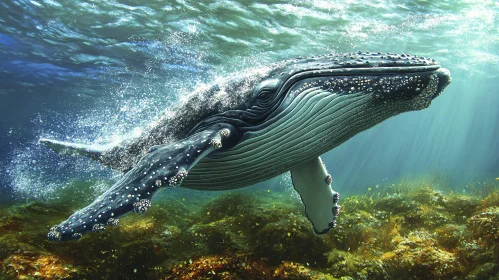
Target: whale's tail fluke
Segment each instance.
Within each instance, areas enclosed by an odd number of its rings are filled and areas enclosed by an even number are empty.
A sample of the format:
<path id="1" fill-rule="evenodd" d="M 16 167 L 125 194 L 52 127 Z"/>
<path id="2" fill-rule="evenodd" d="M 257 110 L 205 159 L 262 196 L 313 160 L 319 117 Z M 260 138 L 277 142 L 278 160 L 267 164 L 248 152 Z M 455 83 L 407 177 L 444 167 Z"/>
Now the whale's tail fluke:
<path id="1" fill-rule="evenodd" d="M 49 139 L 44 138 L 40 138 L 39 143 L 43 144 L 58 153 L 66 155 L 80 155 L 88 157 L 97 161 L 100 161 L 102 155 L 107 149 L 101 146 L 76 143 L 67 142 Z"/>

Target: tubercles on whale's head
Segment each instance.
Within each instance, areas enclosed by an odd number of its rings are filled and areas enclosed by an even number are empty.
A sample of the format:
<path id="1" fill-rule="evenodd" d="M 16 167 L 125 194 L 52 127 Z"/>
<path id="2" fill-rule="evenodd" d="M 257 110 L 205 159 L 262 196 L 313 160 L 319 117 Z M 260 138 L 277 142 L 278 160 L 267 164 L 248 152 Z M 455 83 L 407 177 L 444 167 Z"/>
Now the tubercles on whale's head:
<path id="1" fill-rule="evenodd" d="M 259 124 L 277 115 L 299 99 L 305 101 L 311 99 L 299 95 L 306 91 L 311 96 L 328 92 L 342 99 L 364 97 L 371 100 L 371 106 L 381 109 L 386 108 L 386 112 L 378 121 L 403 112 L 423 109 L 429 106 L 432 100 L 441 94 L 451 80 L 449 71 L 441 67 L 437 61 L 427 57 L 405 54 L 374 52 L 333 53 L 319 56 L 300 57 L 282 62 L 264 79 L 254 88 L 252 97 L 253 105 L 242 118 L 246 122 Z"/>
<path id="2" fill-rule="evenodd" d="M 372 100 L 373 106 L 383 104 L 379 108 L 385 107 L 390 109 L 392 114 L 396 114 L 407 111 L 420 110 L 428 107 L 434 98 L 438 97 L 451 81 L 450 71 L 440 66 L 436 61 L 430 58 L 403 54 L 357 52 L 344 54 L 336 54 L 298 59 L 295 63 L 289 66 L 288 77 L 281 90 L 286 95 L 283 104 L 290 104 L 295 98 L 305 91 L 314 93 L 327 92 L 346 98 L 350 97 L 364 96 Z"/>

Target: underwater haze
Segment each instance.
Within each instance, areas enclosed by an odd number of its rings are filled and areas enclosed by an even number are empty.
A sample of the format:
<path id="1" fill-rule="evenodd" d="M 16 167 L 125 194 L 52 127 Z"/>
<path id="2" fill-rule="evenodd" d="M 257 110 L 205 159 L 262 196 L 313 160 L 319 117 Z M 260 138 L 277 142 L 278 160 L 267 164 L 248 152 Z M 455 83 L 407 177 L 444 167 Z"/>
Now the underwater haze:
<path id="1" fill-rule="evenodd" d="M 0 211 L 7 221 L 0 222 L 0 234 L 12 234 L 10 243 L 20 242 L 14 233 L 32 229 L 24 243 L 46 242 L 42 249 L 29 249 L 32 254 L 14 255 L 18 247 L 0 250 L 2 277 L 21 279 L 23 275 L 45 279 L 91 278 L 97 275 L 104 278 L 127 279 L 159 278 L 164 279 L 197 279 L 197 270 L 214 279 L 240 279 L 242 274 L 232 278 L 214 277 L 222 272 L 242 270 L 240 263 L 245 263 L 255 271 L 266 272 L 252 279 L 275 273 L 272 279 L 286 279 L 285 274 L 301 276 L 297 271 L 306 271 L 306 279 L 329 279 L 345 276 L 361 279 L 404 278 L 391 265 L 407 271 L 412 266 L 395 262 L 407 256 L 400 244 L 411 241 L 424 246 L 441 246 L 441 251 L 427 252 L 431 261 L 446 260 L 432 267 L 448 274 L 414 274 L 416 278 L 450 279 L 476 273 L 464 268 L 475 260 L 470 256 L 457 256 L 457 248 L 465 243 L 490 248 L 499 244 L 496 225 L 482 239 L 483 221 L 499 221 L 499 205 L 495 205 L 499 175 L 499 1 L 495 0 L 291 1 L 137 1 L 1 0 L 0 8 L 0 204 L 7 208 Z M 315 236 L 303 212 L 286 174 L 251 187 L 249 192 L 206 192 L 177 189 L 158 199 L 155 219 L 125 221 L 124 230 L 113 229 L 121 244 L 133 242 L 122 235 L 130 234 L 160 241 L 146 247 L 158 254 L 151 261 L 133 246 L 127 252 L 116 252 L 114 247 L 98 247 L 113 238 L 95 236 L 67 245 L 55 245 L 45 240 L 47 229 L 104 191 L 122 175 L 86 158 L 60 155 L 37 142 L 40 138 L 99 145 L 115 143 L 137 134 L 160 113 L 197 88 L 229 74 L 290 58 L 358 51 L 402 53 L 433 58 L 452 72 L 452 82 L 428 109 L 401 114 L 355 136 L 321 157 L 332 176 L 332 187 L 344 196 L 369 198 L 370 203 L 351 199 L 344 208 L 348 216 L 338 218 L 340 230 L 324 239 Z M 370 249 L 360 246 L 378 233 L 368 231 L 354 241 L 338 241 L 342 234 L 348 239 L 348 231 L 340 229 L 349 222 L 371 229 L 398 230 L 392 241 L 370 244 L 380 250 L 371 264 L 379 260 L 387 271 L 371 272 L 369 264 L 335 267 L 339 261 L 357 262 L 344 256 L 355 252 L 360 255 Z M 405 231 L 394 225 L 383 227 L 387 213 L 399 213 L 407 222 L 409 213 L 432 215 L 445 208 L 449 215 L 439 218 L 450 232 L 461 232 L 462 240 L 444 241 L 432 235 L 441 231 L 442 224 L 415 219 Z M 327 248 L 318 255 L 301 251 L 279 251 L 270 245 L 256 242 L 281 231 L 284 239 L 301 230 L 303 234 L 288 243 L 278 238 L 268 242 L 291 247 L 298 243 L 307 248 Z M 230 212 L 232 216 L 213 218 L 213 212 L 231 204 L 262 210 L 251 217 L 252 227 L 236 219 L 252 211 Z M 490 259 L 481 264 L 492 264 L 468 279 L 499 279 L 497 249 Z M 70 256 L 79 245 L 110 252 L 106 255 L 90 252 L 92 259 L 79 262 Z M 420 183 L 423 189 L 395 193 L 390 187 L 405 182 Z M 233 228 L 222 233 L 209 228 L 210 223 L 221 229 L 228 228 L 228 222 L 243 224 L 242 233 Z M 151 268 L 123 257 L 131 252 L 151 263 Z M 225 247 L 212 240 L 216 234 L 232 242 Z M 184 209 L 174 218 L 164 218 L 168 209 Z M 156 240 L 153 228 L 160 221 L 169 228 L 162 228 Z M 92 261 L 109 260 L 100 272 Z M 164 240 L 191 231 L 180 241 Z M 406 211 L 397 212 L 397 203 L 407 203 Z M 43 265 L 62 268 L 56 271 L 42 270 Z M 261 209 L 267 206 L 282 212 L 268 213 Z M 466 195 L 473 192 L 472 197 L 455 199 L 454 194 Z M 472 209 L 465 213 L 451 212 L 459 208 Z M 281 204 L 272 206 L 271 199 L 282 200 Z M 226 267 L 217 263 L 212 257 L 228 263 Z M 30 220 L 42 223 L 30 228 Z M 432 199 L 419 201 L 426 194 Z M 204 271 L 205 263 L 214 268 Z M 122 274 L 111 274 L 118 267 Z M 206 248 L 193 246 L 205 242 Z M 375 200 L 388 202 L 378 206 Z M 199 264 L 199 270 L 188 266 Z M 290 227 L 283 220 L 294 222 Z M 434 192 L 440 188 L 448 193 Z M 255 194 L 270 194 L 263 198 Z M 354 232 L 365 232 L 355 227 Z"/>
<path id="2" fill-rule="evenodd" d="M 335 188 L 344 189 L 362 188 L 406 176 L 433 173 L 443 174 L 459 184 L 487 176 L 497 177 L 499 166 L 499 109 L 498 83 L 499 45 L 497 19 L 498 1 L 327 1 L 256 2 L 216 1 L 212 3 L 156 1 L 147 2 L 119 1 L 2 1 L 0 14 L 0 70 L 1 124 L 0 128 L 4 192 L 15 191 L 28 196 L 60 187 L 66 179 L 89 173 L 110 175 L 85 160 L 61 158 L 36 143 L 41 136 L 62 140 L 87 143 L 97 142 L 104 144 L 120 139 L 128 132 L 141 126 L 198 85 L 238 70 L 294 57 L 364 50 L 412 54 L 431 57 L 452 71 L 453 81 L 444 94 L 435 100 L 429 109 L 395 117 L 352 139 L 323 157 L 334 179 Z"/>

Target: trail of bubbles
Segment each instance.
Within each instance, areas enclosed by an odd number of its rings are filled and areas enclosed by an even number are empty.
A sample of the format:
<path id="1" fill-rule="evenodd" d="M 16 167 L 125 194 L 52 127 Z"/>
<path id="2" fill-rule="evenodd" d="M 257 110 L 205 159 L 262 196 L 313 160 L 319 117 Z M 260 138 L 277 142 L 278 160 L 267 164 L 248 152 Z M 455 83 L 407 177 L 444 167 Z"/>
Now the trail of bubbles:
<path id="1" fill-rule="evenodd" d="M 37 145 L 30 145 L 29 147 L 13 151 L 13 156 L 11 161 L 7 168 L 7 172 L 11 182 L 16 200 L 51 200 L 64 199 L 59 195 L 70 187 L 70 193 L 83 195 L 81 191 L 91 191 L 91 193 L 86 194 L 89 198 L 95 196 L 108 186 L 108 180 L 103 180 L 103 177 L 112 178 L 118 175 L 87 159 L 81 158 L 60 156 L 44 148 Z M 75 184 L 87 182 L 89 180 L 97 182 L 89 188 L 84 190 L 74 189 Z"/>

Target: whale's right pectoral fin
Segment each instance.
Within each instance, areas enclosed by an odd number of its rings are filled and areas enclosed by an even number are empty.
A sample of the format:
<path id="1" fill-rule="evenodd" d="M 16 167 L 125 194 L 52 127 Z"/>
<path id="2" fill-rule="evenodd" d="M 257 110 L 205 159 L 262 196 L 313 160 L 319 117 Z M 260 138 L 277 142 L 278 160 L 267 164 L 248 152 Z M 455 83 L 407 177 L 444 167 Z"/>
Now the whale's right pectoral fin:
<path id="1" fill-rule="evenodd" d="M 38 142 L 45 145 L 54 151 L 61 154 L 68 155 L 80 155 L 85 156 L 98 161 L 103 153 L 107 150 L 107 147 L 94 145 L 90 145 L 77 143 L 67 142 L 49 139 L 44 138 L 40 138 Z"/>
<path id="2" fill-rule="evenodd" d="M 191 168 L 196 165 L 198 161 L 207 156 L 212 152 L 221 148 L 230 137 L 233 128 L 229 125 L 217 125 L 177 141 L 163 145 L 153 146 L 145 156 L 115 184 L 88 206 L 76 212 L 65 221 L 51 228 L 47 236 L 49 240 L 58 241 L 76 239 L 80 238 L 82 233 L 89 231 L 103 231 L 107 225 L 116 225 L 119 217 L 131 212 L 144 213 L 151 205 L 151 201 L 157 190 L 166 187 L 173 187 L 180 186 Z"/>
<path id="3" fill-rule="evenodd" d="M 336 219 L 340 211 L 340 207 L 337 203 L 339 199 L 339 194 L 331 189 L 331 177 L 328 173 L 320 157 L 316 158 L 291 169 L 291 176 L 294 188 L 300 195 L 305 208 L 306 214 L 314 227 L 314 231 L 318 234 L 324 234 L 336 226 Z"/>

